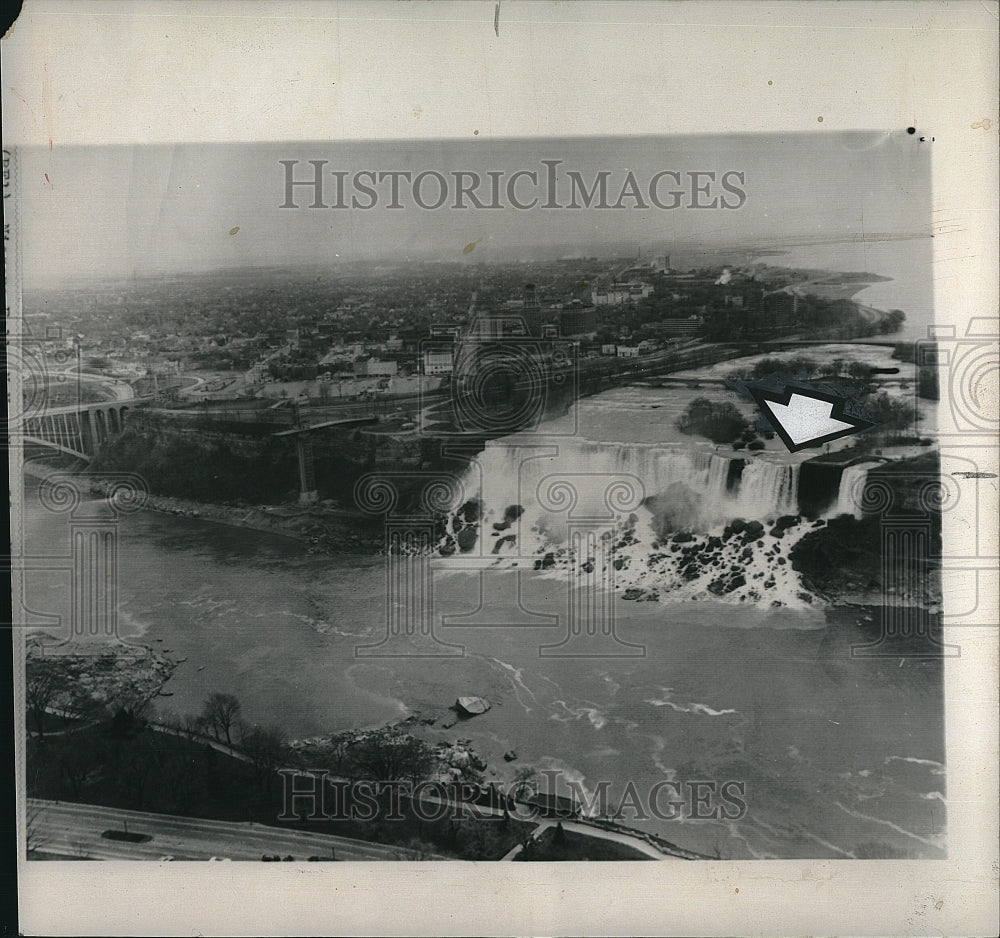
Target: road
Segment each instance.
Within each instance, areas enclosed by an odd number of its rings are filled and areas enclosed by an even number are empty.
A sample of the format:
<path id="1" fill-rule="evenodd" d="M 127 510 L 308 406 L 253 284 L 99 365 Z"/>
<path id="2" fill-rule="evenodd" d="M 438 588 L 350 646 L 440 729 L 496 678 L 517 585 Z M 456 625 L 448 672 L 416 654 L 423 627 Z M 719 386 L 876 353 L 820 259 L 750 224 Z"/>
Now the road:
<path id="1" fill-rule="evenodd" d="M 664 853 L 640 838 L 579 823 L 564 818 L 561 823 L 564 830 L 588 837 L 616 842 L 656 860 L 670 860 L 683 858 Z M 556 825 L 556 820 L 547 819 L 540 822 L 532 833 L 530 839 L 537 841 L 544 831 Z M 518 844 L 502 857 L 502 861 L 512 861 L 523 849 L 523 844 Z"/>
<path id="2" fill-rule="evenodd" d="M 86 383 L 97 384 L 112 395 L 111 400 L 120 401 L 132 400 L 135 395 L 131 386 L 125 380 L 118 380 L 101 375 L 97 375 L 85 372 L 78 372 L 75 365 L 62 370 L 61 374 L 69 380 L 75 381 L 79 380 Z"/>
<path id="3" fill-rule="evenodd" d="M 380 861 L 399 859 L 400 848 L 332 835 L 293 831 L 255 824 L 217 821 L 115 809 L 93 805 L 28 799 L 30 844 L 41 852 L 69 857 L 86 857 L 103 860 L 156 860 L 169 855 L 176 860 L 206 860 L 214 856 L 259 862 L 262 855 L 290 855 L 300 862 L 313 855 L 331 859 L 333 849 L 337 860 Z M 126 823 L 129 832 L 151 835 L 151 840 L 143 843 L 131 843 L 101 838 L 105 830 L 122 830 Z"/>

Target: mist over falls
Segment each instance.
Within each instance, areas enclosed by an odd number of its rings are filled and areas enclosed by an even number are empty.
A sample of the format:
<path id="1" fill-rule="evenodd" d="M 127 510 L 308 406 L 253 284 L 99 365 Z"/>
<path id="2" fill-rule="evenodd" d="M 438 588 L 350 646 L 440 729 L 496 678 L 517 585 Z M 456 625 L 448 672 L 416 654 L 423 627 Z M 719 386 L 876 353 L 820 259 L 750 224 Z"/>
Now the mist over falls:
<path id="1" fill-rule="evenodd" d="M 466 497 L 480 496 L 485 522 L 500 522 L 509 506 L 521 506 L 521 533 L 536 528 L 549 531 L 569 520 L 609 518 L 617 514 L 644 510 L 659 536 L 683 530 L 704 532 L 738 518 L 768 521 L 797 511 L 799 467 L 759 457 L 732 458 L 695 445 L 682 450 L 649 444 L 592 442 L 575 440 L 560 440 L 550 446 L 491 441 L 468 469 L 464 482 Z"/>
<path id="2" fill-rule="evenodd" d="M 438 551 L 443 555 L 478 556 L 541 570 L 574 568 L 582 575 L 601 575 L 602 567 L 613 563 L 615 584 L 630 599 L 657 599 L 667 591 L 679 598 L 725 597 L 739 601 L 793 603 L 811 602 L 787 559 L 790 546 L 811 530 L 824 525 L 823 515 L 856 514 L 855 491 L 863 483 L 867 466 L 841 474 L 839 467 L 822 477 L 820 494 L 812 481 L 807 512 L 800 505 L 801 466 L 759 456 L 729 457 L 704 446 L 681 447 L 650 444 L 597 442 L 574 439 L 527 441 L 492 440 L 470 465 Z"/>

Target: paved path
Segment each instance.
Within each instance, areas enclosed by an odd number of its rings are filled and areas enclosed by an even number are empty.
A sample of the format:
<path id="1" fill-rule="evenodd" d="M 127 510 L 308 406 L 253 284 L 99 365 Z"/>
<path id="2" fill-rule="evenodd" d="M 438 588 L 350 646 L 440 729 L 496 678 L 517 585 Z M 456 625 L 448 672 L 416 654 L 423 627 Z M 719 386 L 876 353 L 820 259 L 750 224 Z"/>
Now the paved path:
<path id="1" fill-rule="evenodd" d="M 157 860 L 168 854 L 176 859 L 206 860 L 214 856 L 259 862 L 262 855 L 290 855 L 304 862 L 310 855 L 332 858 L 334 849 L 337 860 L 378 861 L 401 859 L 402 848 L 332 835 L 286 830 L 248 822 L 236 823 L 123 810 L 93 805 L 28 799 L 31 843 L 41 852 L 70 857 L 84 856 L 105 860 Z M 151 840 L 141 844 L 110 840 L 101 837 L 104 830 L 122 830 L 127 823 L 129 833 L 151 834 Z"/>
<path id="2" fill-rule="evenodd" d="M 561 823 L 564 831 L 576 833 L 583 836 L 612 841 L 627 846 L 653 859 L 662 860 L 683 859 L 662 852 L 640 838 L 626 834 L 602 829 L 564 819 Z M 532 833 L 530 839 L 537 841 L 544 831 L 554 826 L 557 822 L 549 819 L 540 822 Z M 502 857 L 503 861 L 512 860 L 523 850 L 523 844 L 518 844 Z"/>

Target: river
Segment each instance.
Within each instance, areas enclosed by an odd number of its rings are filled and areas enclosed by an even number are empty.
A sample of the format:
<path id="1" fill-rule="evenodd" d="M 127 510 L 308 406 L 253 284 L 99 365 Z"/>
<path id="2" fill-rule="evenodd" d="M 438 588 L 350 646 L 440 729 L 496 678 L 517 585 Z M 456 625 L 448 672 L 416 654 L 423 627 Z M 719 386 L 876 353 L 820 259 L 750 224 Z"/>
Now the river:
<path id="1" fill-rule="evenodd" d="M 566 592 L 559 580 L 527 570 L 497 569 L 479 575 L 443 569 L 434 579 L 436 612 L 468 615 L 482 602 L 491 626 L 448 627 L 446 641 L 465 646 L 463 657 L 358 659 L 355 649 L 384 635 L 387 603 L 384 557 L 320 556 L 281 536 L 151 512 L 122 516 L 119 529 L 121 634 L 183 660 L 165 690 L 161 711 L 196 712 L 210 691 L 225 691 L 241 699 L 245 720 L 279 724 L 293 737 L 382 724 L 416 711 L 441 714 L 461 694 L 483 695 L 494 705 L 488 713 L 448 730 L 432 726 L 429 738 L 469 738 L 501 779 L 523 765 L 558 770 L 592 792 L 601 780 L 611 781 L 609 801 L 615 806 L 629 780 L 643 793 L 664 779 L 744 781 L 748 811 L 741 820 L 635 820 L 627 813 L 623 822 L 656 831 L 682 846 L 732 859 L 756 857 L 943 856 L 945 822 L 942 685 L 939 662 L 850 658 L 850 645 L 864 641 L 856 609 L 750 609 L 717 602 L 635 603 L 616 600 L 618 636 L 645 649 L 642 658 L 541 658 L 538 647 L 558 639 L 560 630 L 530 616 L 565 613 Z M 66 520 L 42 509 L 29 482 L 26 505 L 26 544 L 32 555 L 66 553 Z M 29 606 L 39 611 L 68 615 L 68 573 L 28 577 Z M 518 755 L 509 765 L 501 756 L 510 748 Z"/>

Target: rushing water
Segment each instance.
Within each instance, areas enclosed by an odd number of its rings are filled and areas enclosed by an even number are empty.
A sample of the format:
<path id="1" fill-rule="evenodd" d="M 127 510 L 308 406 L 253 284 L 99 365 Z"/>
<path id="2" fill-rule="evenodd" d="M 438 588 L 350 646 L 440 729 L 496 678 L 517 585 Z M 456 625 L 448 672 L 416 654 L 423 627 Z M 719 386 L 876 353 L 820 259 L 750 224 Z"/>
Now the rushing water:
<path id="1" fill-rule="evenodd" d="M 670 495 L 673 529 L 705 530 L 738 517 L 768 520 L 797 511 L 798 466 L 766 456 L 731 457 L 713 452 L 711 445 L 690 443 L 685 446 L 638 443 L 607 443 L 576 439 L 539 438 L 533 441 L 491 441 L 468 470 L 458 501 L 471 495 L 482 500 L 486 523 L 501 523 L 509 506 L 519 506 L 522 512 L 515 525 L 521 555 L 532 555 L 569 519 L 611 517 L 617 504 L 628 506 L 617 513 L 636 511 L 649 516 L 643 504 L 646 499 Z"/>
<path id="2" fill-rule="evenodd" d="M 871 639 L 858 623 L 858 610 L 734 609 L 719 603 L 616 603 L 618 637 L 644 649 L 640 658 L 541 657 L 538 647 L 558 641 L 561 628 L 541 616 L 565 616 L 567 588 L 559 579 L 521 568 L 435 574 L 435 614 L 467 617 L 441 632 L 446 641 L 464 646 L 464 657 L 358 658 L 356 648 L 384 636 L 387 608 L 384 558 L 314 555 L 283 537 L 148 512 L 121 518 L 119 603 L 123 633 L 183 660 L 167 686 L 162 708 L 194 713 L 212 690 L 236 694 L 249 721 L 281 724 L 293 737 L 384 723 L 415 711 L 440 713 L 461 694 L 482 694 L 494 704 L 491 712 L 449 730 L 431 728 L 430 736 L 469 738 L 502 777 L 524 765 L 560 770 L 590 791 L 607 778 L 613 805 L 631 780 L 641 792 L 666 779 L 746 782 L 748 814 L 739 821 L 625 821 L 657 830 L 679 844 L 725 857 L 839 857 L 893 849 L 909 856 L 942 856 L 945 824 L 941 678 L 937 662 L 851 658 L 850 645 Z M 26 542 L 32 555 L 66 553 L 66 518 L 46 513 L 28 488 Z M 28 604 L 37 611 L 68 614 L 68 574 L 30 575 Z M 508 766 L 501 758 L 507 748 L 519 757 Z"/>

